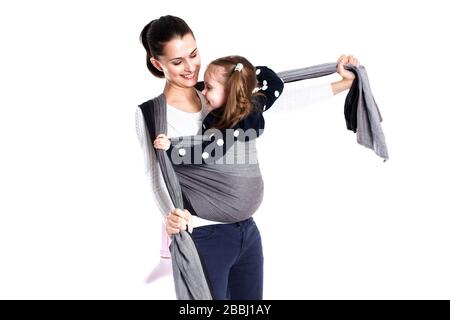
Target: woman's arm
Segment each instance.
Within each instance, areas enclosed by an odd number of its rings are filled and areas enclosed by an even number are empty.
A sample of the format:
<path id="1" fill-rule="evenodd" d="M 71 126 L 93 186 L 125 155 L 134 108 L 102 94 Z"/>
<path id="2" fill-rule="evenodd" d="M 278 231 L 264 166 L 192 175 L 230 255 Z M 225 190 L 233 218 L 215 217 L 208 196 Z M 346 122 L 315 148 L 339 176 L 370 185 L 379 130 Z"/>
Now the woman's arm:
<path id="1" fill-rule="evenodd" d="M 346 79 L 342 79 L 342 80 L 335 82 L 331 83 L 332 91 L 334 95 L 335 95 L 350 88 L 353 82 L 353 80 Z"/>
<path id="2" fill-rule="evenodd" d="M 339 81 L 331 83 L 326 83 L 309 86 L 307 86 L 301 81 L 290 82 L 285 84 L 283 95 L 278 99 L 276 111 L 287 112 L 322 101 L 350 88 L 354 78 L 354 73 L 344 69 L 344 64 L 353 64 L 357 66 L 359 65 L 359 60 L 350 55 L 350 56 L 342 55 L 338 60 L 337 71 L 343 78 Z"/>
<path id="3" fill-rule="evenodd" d="M 285 84 L 283 95 L 278 99 L 276 109 L 275 107 L 276 112 L 289 112 L 295 110 L 297 110 L 301 107 L 307 106 L 332 97 L 334 95 L 332 87 L 330 83 L 325 83 L 307 86 L 306 87 L 302 80 Z M 274 112 L 273 110 L 268 112 Z"/>
<path id="4" fill-rule="evenodd" d="M 149 148 L 149 144 L 150 138 L 141 109 L 138 106 L 135 113 L 135 120 L 136 132 L 139 143 L 143 152 L 144 160 L 144 168 L 146 176 L 149 178 L 152 190 L 152 193 L 158 207 L 163 217 L 173 209 L 173 205 L 170 198 L 167 188 L 163 180 L 162 174 L 157 161 L 155 152 Z M 162 226 L 160 256 L 163 258 L 170 258 L 170 253 L 169 249 L 170 239 L 166 231 L 165 219 L 163 219 Z"/>
<path id="5" fill-rule="evenodd" d="M 154 197 L 157 205 L 163 217 L 174 208 L 167 189 L 163 179 L 161 171 L 159 167 L 154 150 L 149 148 L 152 144 L 141 109 L 137 107 L 135 115 L 136 127 L 136 132 L 140 146 L 143 152 L 144 160 L 144 167 L 146 176 L 150 179 L 150 183 L 152 188 Z"/>

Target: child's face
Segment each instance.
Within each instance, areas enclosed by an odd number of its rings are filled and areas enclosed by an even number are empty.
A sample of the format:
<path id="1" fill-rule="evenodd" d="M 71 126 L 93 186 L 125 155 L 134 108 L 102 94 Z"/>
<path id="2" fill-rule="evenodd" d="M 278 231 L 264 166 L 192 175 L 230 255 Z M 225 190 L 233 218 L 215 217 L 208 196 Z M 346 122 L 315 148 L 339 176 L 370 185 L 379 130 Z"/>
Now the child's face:
<path id="1" fill-rule="evenodd" d="M 214 109 L 224 106 L 226 101 L 226 96 L 225 87 L 223 83 L 223 79 L 222 75 L 225 71 L 223 67 L 217 66 L 211 66 L 205 71 L 204 80 L 205 84 L 205 88 L 202 92 L 211 108 Z"/>

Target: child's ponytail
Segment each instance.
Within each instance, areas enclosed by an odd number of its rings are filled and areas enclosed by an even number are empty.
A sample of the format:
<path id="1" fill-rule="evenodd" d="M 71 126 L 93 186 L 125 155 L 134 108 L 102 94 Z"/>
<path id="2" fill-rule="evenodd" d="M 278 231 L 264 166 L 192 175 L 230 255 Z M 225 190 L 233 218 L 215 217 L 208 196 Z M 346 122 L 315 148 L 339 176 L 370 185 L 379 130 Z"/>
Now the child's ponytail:
<path id="1" fill-rule="evenodd" d="M 232 128 L 241 120 L 247 116 L 252 110 L 251 98 L 256 85 L 256 77 L 255 68 L 246 58 L 239 56 L 227 56 L 229 57 L 220 58 L 210 63 L 210 65 L 219 66 L 223 67 L 226 71 L 225 77 L 225 88 L 227 99 L 223 111 L 221 119 L 216 123 L 215 127 L 219 129 Z"/>

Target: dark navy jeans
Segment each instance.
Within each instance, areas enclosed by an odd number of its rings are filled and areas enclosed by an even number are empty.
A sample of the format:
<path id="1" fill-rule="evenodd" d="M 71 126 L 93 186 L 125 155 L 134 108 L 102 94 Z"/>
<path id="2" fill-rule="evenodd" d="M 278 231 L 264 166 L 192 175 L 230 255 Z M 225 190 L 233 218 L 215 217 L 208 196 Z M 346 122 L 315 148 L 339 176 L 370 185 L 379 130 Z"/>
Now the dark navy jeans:
<path id="1" fill-rule="evenodd" d="M 192 237 L 205 266 L 215 299 L 222 300 L 228 299 L 237 300 L 261 300 L 263 289 L 263 256 L 261 239 L 259 231 L 253 219 L 254 218 L 250 218 L 241 222 L 228 224 L 217 224 L 198 227 L 193 230 Z"/>

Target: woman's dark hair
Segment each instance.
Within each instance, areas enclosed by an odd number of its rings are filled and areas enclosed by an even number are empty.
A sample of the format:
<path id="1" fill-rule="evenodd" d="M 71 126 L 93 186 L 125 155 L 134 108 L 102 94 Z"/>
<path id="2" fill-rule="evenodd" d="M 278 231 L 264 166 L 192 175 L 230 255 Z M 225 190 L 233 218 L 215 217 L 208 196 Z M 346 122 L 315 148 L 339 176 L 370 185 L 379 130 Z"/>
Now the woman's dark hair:
<path id="1" fill-rule="evenodd" d="M 184 20 L 178 17 L 167 15 L 151 21 L 145 26 L 141 32 L 140 36 L 140 40 L 144 47 L 147 54 L 146 59 L 147 67 L 153 75 L 160 78 L 164 78 L 164 73 L 153 66 L 150 60 L 151 57 L 157 58 L 163 54 L 165 44 L 174 38 L 179 37 L 181 38 L 190 33 L 195 38 L 193 32 Z"/>

